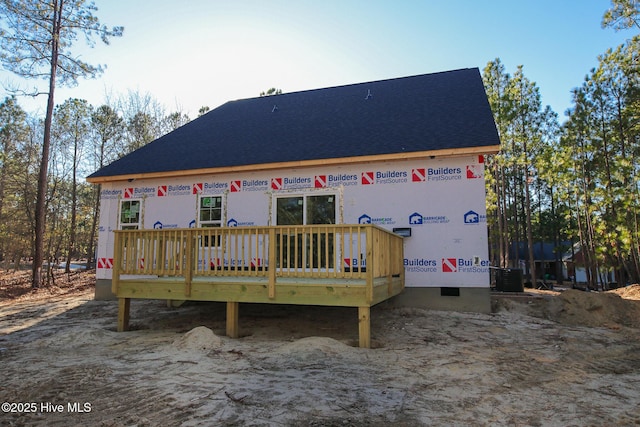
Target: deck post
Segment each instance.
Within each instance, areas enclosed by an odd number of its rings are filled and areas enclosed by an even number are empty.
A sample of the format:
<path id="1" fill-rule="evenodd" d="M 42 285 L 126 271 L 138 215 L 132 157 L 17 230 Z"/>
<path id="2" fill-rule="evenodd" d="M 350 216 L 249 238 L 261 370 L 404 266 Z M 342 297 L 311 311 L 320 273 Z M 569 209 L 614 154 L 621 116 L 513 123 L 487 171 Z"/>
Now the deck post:
<path id="1" fill-rule="evenodd" d="M 364 348 L 371 348 L 371 341 L 370 318 L 370 306 L 358 306 L 359 328 L 359 347 Z"/>
<path id="2" fill-rule="evenodd" d="M 377 238 L 377 234 L 374 235 L 374 231 L 373 226 L 370 225 L 366 227 L 366 253 L 365 257 L 366 261 L 366 295 L 367 303 L 371 304 L 373 301 L 373 288 L 374 276 L 375 260 L 372 258 L 377 255 L 374 249 L 374 238 Z"/>
<path id="3" fill-rule="evenodd" d="M 195 241 L 193 231 L 192 229 L 187 230 L 185 240 L 186 238 L 185 257 L 185 269 L 184 273 L 185 283 L 185 296 L 190 298 L 191 294 L 191 290 L 192 280 L 194 265 L 198 265 L 194 261 L 194 252 L 198 253 L 197 250 L 194 250 Z"/>
<path id="4" fill-rule="evenodd" d="M 238 338 L 239 334 L 239 327 L 238 323 L 239 317 L 239 302 L 227 301 L 226 320 L 226 334 L 231 338 Z"/>
<path id="5" fill-rule="evenodd" d="M 112 267 L 112 294 L 117 295 L 118 290 L 120 273 L 123 253 L 122 254 L 121 241 L 121 235 L 116 231 L 114 234 L 114 257 Z"/>
<path id="6" fill-rule="evenodd" d="M 118 309 L 118 316 L 117 331 L 122 332 L 127 331 L 129 328 L 130 299 L 131 298 L 119 298 Z"/>
<path id="7" fill-rule="evenodd" d="M 276 231 L 273 227 L 269 229 L 268 236 L 269 236 L 268 251 L 268 276 L 269 280 L 268 285 L 268 299 L 274 299 L 276 295 L 275 289 L 276 277 Z"/>

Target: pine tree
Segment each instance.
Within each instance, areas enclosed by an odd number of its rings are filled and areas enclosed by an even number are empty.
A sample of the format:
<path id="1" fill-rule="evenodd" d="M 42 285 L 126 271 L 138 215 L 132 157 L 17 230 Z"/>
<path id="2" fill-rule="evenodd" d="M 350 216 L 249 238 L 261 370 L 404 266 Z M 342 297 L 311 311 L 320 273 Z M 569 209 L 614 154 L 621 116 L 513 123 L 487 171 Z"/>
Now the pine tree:
<path id="1" fill-rule="evenodd" d="M 83 34 L 88 44 L 93 47 L 93 38 L 97 36 L 107 45 L 110 37 L 122 36 L 123 27 L 114 27 L 110 29 L 100 23 L 93 14 L 97 9 L 92 2 L 87 3 L 86 0 L 2 0 L 0 4 L 0 15 L 2 19 L 0 38 L 3 48 L 0 59 L 4 67 L 22 77 L 29 78 L 43 78 L 48 80 L 47 102 L 36 204 L 32 287 L 40 287 L 42 280 L 42 266 L 44 255 L 44 240 L 46 213 L 45 204 L 47 189 L 48 168 L 55 89 L 58 84 L 74 86 L 80 77 L 94 77 L 102 72 L 102 66 L 94 66 L 82 61 L 71 53 L 71 47 L 77 39 L 78 33 Z"/>

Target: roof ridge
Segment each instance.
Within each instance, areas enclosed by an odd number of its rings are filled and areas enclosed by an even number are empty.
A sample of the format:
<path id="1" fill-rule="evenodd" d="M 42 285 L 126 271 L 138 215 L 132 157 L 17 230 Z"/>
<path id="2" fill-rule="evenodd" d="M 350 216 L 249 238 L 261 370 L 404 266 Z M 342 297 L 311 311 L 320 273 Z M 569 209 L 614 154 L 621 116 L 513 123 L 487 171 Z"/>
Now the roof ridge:
<path id="1" fill-rule="evenodd" d="M 245 98 L 240 98 L 223 103 L 222 105 L 232 102 L 244 101 L 260 99 L 272 99 L 288 95 L 303 94 L 312 92 L 361 86 L 369 84 L 376 84 L 395 81 L 431 76 L 435 76 L 443 74 L 452 74 L 458 72 L 474 70 L 478 70 L 479 74 L 479 67 L 469 67 L 467 68 L 462 68 L 451 70 L 405 76 L 394 77 L 374 80 L 363 82 L 343 84 L 339 84 L 331 86 L 299 90 L 290 92 L 284 92 L 279 94 L 264 96 L 260 96 Z"/>

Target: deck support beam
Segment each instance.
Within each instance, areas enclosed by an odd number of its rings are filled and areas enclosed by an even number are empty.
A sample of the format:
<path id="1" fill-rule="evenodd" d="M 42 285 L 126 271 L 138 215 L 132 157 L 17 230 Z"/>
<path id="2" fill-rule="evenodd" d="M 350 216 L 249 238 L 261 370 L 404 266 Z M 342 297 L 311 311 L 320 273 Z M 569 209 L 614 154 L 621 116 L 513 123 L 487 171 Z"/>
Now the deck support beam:
<path id="1" fill-rule="evenodd" d="M 239 324 L 238 326 L 239 318 L 239 302 L 227 301 L 226 318 L 226 333 L 228 337 L 233 338 L 239 338 Z"/>
<path id="2" fill-rule="evenodd" d="M 359 329 L 359 348 L 371 348 L 371 339 L 370 316 L 370 306 L 362 306 L 358 307 Z"/>
<path id="3" fill-rule="evenodd" d="M 118 318 L 117 331 L 120 332 L 127 331 L 129 328 L 129 324 L 130 304 L 131 298 L 118 298 Z"/>

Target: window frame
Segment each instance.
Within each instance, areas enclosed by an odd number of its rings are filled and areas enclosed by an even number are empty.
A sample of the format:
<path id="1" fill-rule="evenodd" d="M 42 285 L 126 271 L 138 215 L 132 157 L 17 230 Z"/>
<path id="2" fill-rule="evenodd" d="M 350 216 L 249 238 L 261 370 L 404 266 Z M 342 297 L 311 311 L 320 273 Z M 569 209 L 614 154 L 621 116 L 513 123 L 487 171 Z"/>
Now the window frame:
<path id="1" fill-rule="evenodd" d="M 118 230 L 135 230 L 142 229 L 143 219 L 143 198 L 128 198 L 126 199 L 120 199 L 118 206 Z M 137 218 L 137 222 L 122 222 L 123 216 L 123 208 L 125 203 L 134 204 L 132 203 L 137 202 L 138 206 Z"/>
<path id="2" fill-rule="evenodd" d="M 224 199 L 223 195 L 198 195 L 197 204 L 196 211 L 197 209 L 196 216 L 197 220 L 196 225 L 200 228 L 208 228 L 213 227 L 218 228 L 223 226 L 224 220 Z M 211 219 L 203 221 L 201 218 L 202 209 L 202 200 L 206 198 L 219 199 L 220 207 L 208 208 L 210 213 L 214 209 L 219 210 L 219 215 L 220 219 Z"/>
<path id="3" fill-rule="evenodd" d="M 272 205 L 273 223 L 289 231 L 282 231 L 283 235 L 278 235 L 276 242 L 276 253 L 281 253 L 285 256 L 277 261 L 277 268 L 286 270 L 297 269 L 301 268 L 308 271 L 319 271 L 324 268 L 335 269 L 339 262 L 336 258 L 334 250 L 336 247 L 334 234 L 330 234 L 328 238 L 324 234 L 318 234 L 311 232 L 295 232 L 296 228 L 317 225 L 333 225 L 338 223 L 340 204 L 340 193 L 335 191 L 324 191 L 322 192 L 298 192 L 286 194 L 274 194 Z M 329 223 L 315 224 L 309 224 L 309 199 L 316 197 L 333 197 L 333 217 Z M 302 199 L 302 224 L 278 224 L 278 199 Z M 314 252 L 316 248 L 320 248 L 319 252 L 322 259 L 320 263 Z M 305 265 L 295 265 L 296 260 L 307 260 Z M 329 250 L 329 258 L 325 259 L 325 250 Z"/>
<path id="4" fill-rule="evenodd" d="M 324 192 L 320 193 L 316 192 L 303 193 L 295 192 L 297 193 L 283 194 L 274 194 L 273 209 L 273 223 L 277 225 L 315 225 L 309 223 L 309 204 L 308 199 L 315 197 L 333 197 L 334 212 L 333 213 L 333 222 L 325 223 L 321 223 L 324 225 L 337 224 L 339 216 L 339 194 L 336 192 Z M 278 199 L 287 199 L 289 198 L 302 198 L 302 224 L 278 224 Z"/>

